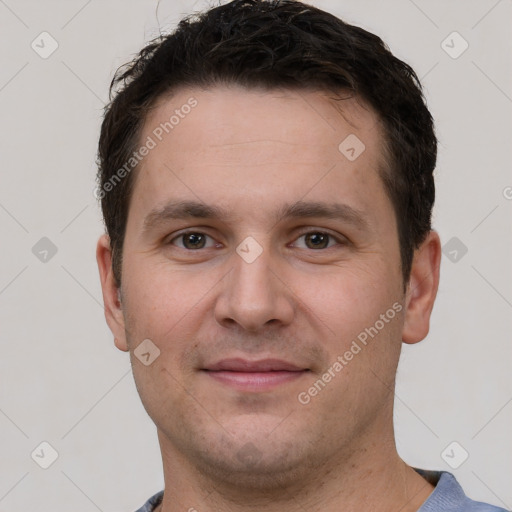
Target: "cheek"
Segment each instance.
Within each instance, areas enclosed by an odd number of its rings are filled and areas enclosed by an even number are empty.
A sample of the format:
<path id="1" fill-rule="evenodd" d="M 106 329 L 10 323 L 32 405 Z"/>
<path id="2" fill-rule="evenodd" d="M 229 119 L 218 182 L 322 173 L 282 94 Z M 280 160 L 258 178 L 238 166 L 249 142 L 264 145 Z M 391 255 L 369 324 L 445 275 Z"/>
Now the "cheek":
<path id="1" fill-rule="evenodd" d="M 373 323 L 400 298 L 399 287 L 387 273 L 386 268 L 374 261 L 371 265 L 351 265 L 331 271 L 312 275 L 297 273 L 293 283 L 293 288 L 301 302 L 306 306 L 304 310 L 309 310 L 320 320 L 324 328 L 330 327 L 333 335 L 344 334 L 345 340 L 347 334 L 357 334 L 357 330 L 368 326 L 369 322 Z"/>
<path id="2" fill-rule="evenodd" d="M 208 296 L 209 292 L 219 280 L 216 272 L 204 272 L 199 275 L 185 271 L 172 269 L 168 261 L 160 261 L 147 257 L 128 256 L 124 263 L 126 281 L 123 285 L 128 313 L 130 332 L 135 333 L 138 337 L 143 336 L 163 341 L 173 337 L 173 331 L 182 332 L 185 327 L 190 324 L 190 319 Z"/>
<path id="3" fill-rule="evenodd" d="M 328 354 L 327 372 L 330 367 L 338 377 L 333 380 L 334 384 L 329 387 L 333 399 L 341 395 L 348 396 L 348 388 L 371 391 L 378 402 L 392 385 L 401 346 L 401 333 L 403 322 L 401 295 L 399 288 L 390 276 L 386 279 L 385 268 L 375 265 L 371 268 L 363 268 L 347 270 L 320 280 L 308 278 L 298 286 L 298 289 L 309 290 L 309 294 L 301 296 L 303 301 L 320 321 L 317 340 Z M 343 368 L 340 373 L 336 373 L 334 365 L 340 356 Z M 327 393 L 324 398 L 329 402 Z"/>

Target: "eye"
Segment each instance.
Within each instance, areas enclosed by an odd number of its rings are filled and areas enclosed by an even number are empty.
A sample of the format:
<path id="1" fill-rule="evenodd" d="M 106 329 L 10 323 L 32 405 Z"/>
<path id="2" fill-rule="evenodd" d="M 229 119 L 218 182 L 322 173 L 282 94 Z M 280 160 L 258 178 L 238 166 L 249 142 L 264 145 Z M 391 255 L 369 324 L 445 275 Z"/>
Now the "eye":
<path id="1" fill-rule="evenodd" d="M 333 246 L 329 245 L 329 241 L 336 242 L 339 244 L 344 245 L 344 242 L 340 239 L 331 234 L 325 232 L 319 231 L 312 231 L 307 233 L 302 234 L 297 240 L 304 238 L 306 247 L 300 247 L 298 248 L 313 249 L 325 249 Z M 336 243 L 332 244 L 336 246 Z"/>
<path id="2" fill-rule="evenodd" d="M 188 231 L 180 234 L 169 240 L 169 244 L 177 246 L 185 250 L 196 250 L 221 246 L 216 244 L 212 237 L 204 233 L 196 231 Z M 305 246 L 298 248 L 305 249 L 311 249 L 315 250 L 322 249 L 326 249 L 336 245 L 346 245 L 346 241 L 329 233 L 321 231 L 310 231 L 299 236 L 296 240 L 304 239 Z M 206 245 L 209 238 L 211 240 L 210 245 Z"/>
<path id="3" fill-rule="evenodd" d="M 183 244 L 177 246 L 181 248 L 188 250 L 193 250 L 202 249 L 215 246 L 215 242 L 209 246 L 206 246 L 206 238 L 213 240 L 210 236 L 200 232 L 190 231 L 179 234 L 168 242 L 173 245 L 178 245 L 173 242 L 177 240 L 181 240 Z"/>

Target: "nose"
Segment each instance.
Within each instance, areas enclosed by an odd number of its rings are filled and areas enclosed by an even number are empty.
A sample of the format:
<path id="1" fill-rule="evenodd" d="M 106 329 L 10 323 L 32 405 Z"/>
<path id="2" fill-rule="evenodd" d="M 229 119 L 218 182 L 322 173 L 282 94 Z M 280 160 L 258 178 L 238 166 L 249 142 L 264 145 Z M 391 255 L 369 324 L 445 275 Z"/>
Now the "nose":
<path id="1" fill-rule="evenodd" d="M 271 261 L 270 250 L 265 247 L 261 254 L 253 261 L 249 263 L 236 253 L 231 257 L 232 269 L 222 281 L 223 287 L 215 306 L 215 317 L 218 323 L 226 327 L 236 324 L 247 331 L 256 332 L 266 328 L 270 325 L 287 325 L 292 322 L 294 314 L 293 293 L 287 279 L 277 261 Z"/>

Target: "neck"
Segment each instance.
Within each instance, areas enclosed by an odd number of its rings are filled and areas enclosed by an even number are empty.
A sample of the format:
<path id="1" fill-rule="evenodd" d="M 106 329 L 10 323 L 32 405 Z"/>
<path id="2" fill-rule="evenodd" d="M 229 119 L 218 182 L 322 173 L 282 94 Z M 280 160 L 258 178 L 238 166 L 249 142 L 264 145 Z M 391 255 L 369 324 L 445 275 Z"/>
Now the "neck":
<path id="1" fill-rule="evenodd" d="M 234 479 L 230 482 L 216 478 L 214 474 L 202 472 L 186 457 L 171 446 L 159 432 L 163 460 L 165 487 L 163 503 L 157 508 L 158 512 L 194 511 L 211 512 L 218 510 L 233 512 L 253 512 L 260 509 L 269 512 L 285 512 L 304 509 L 310 512 L 353 512 L 362 510 L 385 512 L 416 512 L 435 488 L 398 457 L 393 435 L 386 440 L 381 435 L 375 443 L 362 442 L 357 450 L 351 447 L 350 454 L 335 454 L 320 467 L 308 471 L 300 477 L 273 489 L 259 489 L 255 486 L 243 487 Z M 279 481 L 286 482 L 286 478 Z"/>

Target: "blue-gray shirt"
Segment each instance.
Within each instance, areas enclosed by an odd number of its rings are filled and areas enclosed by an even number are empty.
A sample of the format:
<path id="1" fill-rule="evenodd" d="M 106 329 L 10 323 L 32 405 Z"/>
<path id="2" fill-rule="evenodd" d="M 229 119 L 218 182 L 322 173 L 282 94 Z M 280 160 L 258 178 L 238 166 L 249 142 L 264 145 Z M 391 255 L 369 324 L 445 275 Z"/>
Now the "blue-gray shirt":
<path id="1" fill-rule="evenodd" d="M 455 478 L 451 473 L 443 471 L 433 471 L 423 470 L 415 468 L 417 472 L 436 487 L 417 512 L 507 512 L 505 509 L 481 502 L 474 501 L 467 497 L 459 484 Z M 153 512 L 156 507 L 161 503 L 164 491 L 161 491 L 152 497 L 139 509 L 135 512 Z"/>

